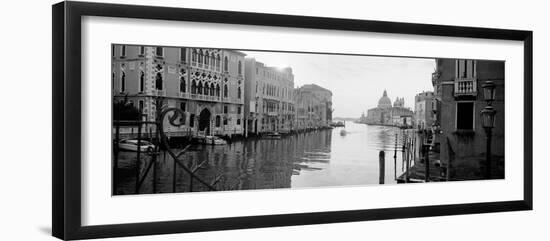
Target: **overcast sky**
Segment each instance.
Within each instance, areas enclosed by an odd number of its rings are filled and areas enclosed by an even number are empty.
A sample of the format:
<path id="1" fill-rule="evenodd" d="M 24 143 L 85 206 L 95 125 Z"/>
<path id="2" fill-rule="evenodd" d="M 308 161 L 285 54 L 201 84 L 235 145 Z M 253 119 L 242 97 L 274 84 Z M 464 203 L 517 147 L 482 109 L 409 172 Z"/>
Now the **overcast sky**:
<path id="1" fill-rule="evenodd" d="M 333 106 L 334 110 L 333 117 L 358 117 L 368 109 L 376 106 L 385 88 L 392 102 L 398 97 L 405 97 L 405 106 L 414 110 L 414 96 L 423 91 L 434 91 L 431 82 L 431 74 L 435 68 L 435 59 L 430 59 L 364 56 L 332 55 L 251 51 L 243 51 L 249 57 L 253 57 L 258 61 L 272 67 L 291 67 L 294 74 L 295 88 L 306 84 L 314 83 L 332 91 L 333 95 Z"/>

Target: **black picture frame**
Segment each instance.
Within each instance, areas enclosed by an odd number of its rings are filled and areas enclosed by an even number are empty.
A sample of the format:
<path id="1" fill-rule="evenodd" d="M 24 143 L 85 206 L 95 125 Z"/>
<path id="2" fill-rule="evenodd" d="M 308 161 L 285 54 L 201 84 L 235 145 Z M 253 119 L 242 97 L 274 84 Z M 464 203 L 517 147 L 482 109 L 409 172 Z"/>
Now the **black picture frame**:
<path id="1" fill-rule="evenodd" d="M 527 210 L 533 209 L 532 169 L 532 56 L 533 52 L 532 31 L 481 28 L 345 19 L 222 11 L 146 6 L 80 2 L 60 2 L 52 6 L 53 39 L 52 44 L 53 79 L 52 160 L 53 188 L 52 203 L 52 235 L 61 239 L 80 239 L 159 234 L 283 226 L 404 218 L 480 213 Z M 81 20 L 82 16 L 94 16 L 220 23 L 336 30 L 363 31 L 369 32 L 474 38 L 523 41 L 524 45 L 524 161 L 523 199 L 495 202 L 473 203 L 396 208 L 371 209 L 276 215 L 272 215 L 157 222 L 141 222 L 136 219 L 136 223 L 92 226 L 82 226 L 81 221 L 81 88 Z"/>

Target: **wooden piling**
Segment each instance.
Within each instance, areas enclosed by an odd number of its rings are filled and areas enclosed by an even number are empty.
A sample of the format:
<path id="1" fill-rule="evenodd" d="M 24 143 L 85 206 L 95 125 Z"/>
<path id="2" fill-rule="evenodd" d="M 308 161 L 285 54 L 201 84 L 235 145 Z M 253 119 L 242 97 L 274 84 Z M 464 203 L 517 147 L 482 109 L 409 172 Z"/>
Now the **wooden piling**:
<path id="1" fill-rule="evenodd" d="M 407 137 L 405 144 L 404 144 L 405 162 L 406 166 L 405 171 L 405 181 L 408 182 L 409 182 L 409 177 L 410 173 L 409 172 L 410 167 L 409 148 L 410 150 L 409 141 Z"/>
<path id="2" fill-rule="evenodd" d="M 397 146 L 398 138 L 398 134 L 396 133 L 395 141 L 394 156 L 393 155 L 394 161 L 394 180 L 398 179 L 397 178 L 397 165 L 396 167 L 397 163 L 396 159 L 397 157 Z"/>
<path id="3" fill-rule="evenodd" d="M 193 176 L 190 175 L 189 186 L 189 192 L 193 192 L 193 184 L 194 186 L 193 181 Z"/>
<path id="4" fill-rule="evenodd" d="M 423 144 L 423 150 L 425 162 L 425 182 L 429 182 L 430 173 L 429 150 L 429 145 L 425 144 Z"/>
<path id="5" fill-rule="evenodd" d="M 401 138 L 401 142 L 403 142 L 402 145 L 403 143 L 403 148 L 401 150 L 401 171 L 403 172 L 407 171 L 405 169 L 405 140 L 406 142 L 405 135 L 405 130 L 403 130 L 403 136 Z M 405 181 L 407 180 L 406 178 Z"/>
<path id="6" fill-rule="evenodd" d="M 384 151 L 380 151 L 379 154 L 379 184 L 384 184 L 385 170 L 385 153 Z"/>
<path id="7" fill-rule="evenodd" d="M 137 144 L 136 171 L 136 180 L 135 193 L 138 194 L 139 192 L 140 171 L 141 157 L 141 122 L 139 122 L 138 125 Z"/>
<path id="8" fill-rule="evenodd" d="M 112 192 L 114 196 L 116 193 L 116 184 L 118 181 L 118 157 L 119 147 L 118 149 L 119 138 L 120 130 L 119 132 L 120 127 L 118 124 L 114 124 L 116 125 L 115 138 L 115 142 L 113 143 L 114 157 L 114 161 L 112 183 Z"/>
<path id="9" fill-rule="evenodd" d="M 154 153 L 152 157 L 152 161 L 154 162 L 153 170 L 152 187 L 153 193 L 155 193 L 157 192 L 156 188 L 157 172 L 157 152 L 159 151 L 157 147 L 154 148 Z"/>

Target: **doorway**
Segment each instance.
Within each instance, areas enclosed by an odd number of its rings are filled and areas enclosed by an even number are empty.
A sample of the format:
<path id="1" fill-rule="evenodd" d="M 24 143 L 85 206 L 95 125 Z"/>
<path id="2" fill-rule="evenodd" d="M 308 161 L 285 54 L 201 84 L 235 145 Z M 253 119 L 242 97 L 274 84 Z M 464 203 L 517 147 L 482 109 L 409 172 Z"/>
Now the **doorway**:
<path id="1" fill-rule="evenodd" d="M 210 126 L 211 112 L 206 108 L 205 108 L 200 112 L 199 119 L 199 131 L 204 131 L 205 135 L 210 135 Z"/>

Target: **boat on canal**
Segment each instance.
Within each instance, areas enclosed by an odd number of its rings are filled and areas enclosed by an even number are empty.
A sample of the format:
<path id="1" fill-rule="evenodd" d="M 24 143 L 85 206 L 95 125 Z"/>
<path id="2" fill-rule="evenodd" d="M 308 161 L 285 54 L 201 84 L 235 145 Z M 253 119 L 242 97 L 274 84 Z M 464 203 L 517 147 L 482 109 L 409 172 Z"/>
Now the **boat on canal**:
<path id="1" fill-rule="evenodd" d="M 226 145 L 227 143 L 227 142 L 219 137 L 215 136 L 201 136 L 197 138 L 198 143 L 208 145 Z"/>
<path id="2" fill-rule="evenodd" d="M 269 139 L 281 139 L 282 135 L 280 133 L 276 132 L 271 132 L 264 136 L 264 138 Z"/>
<path id="3" fill-rule="evenodd" d="M 119 149 L 128 151 L 132 151 L 137 152 L 138 150 L 138 140 L 136 139 L 123 139 L 118 142 L 118 145 Z M 154 144 L 144 140 L 140 140 L 139 143 L 139 148 L 140 152 L 152 152 L 155 148 Z"/>

